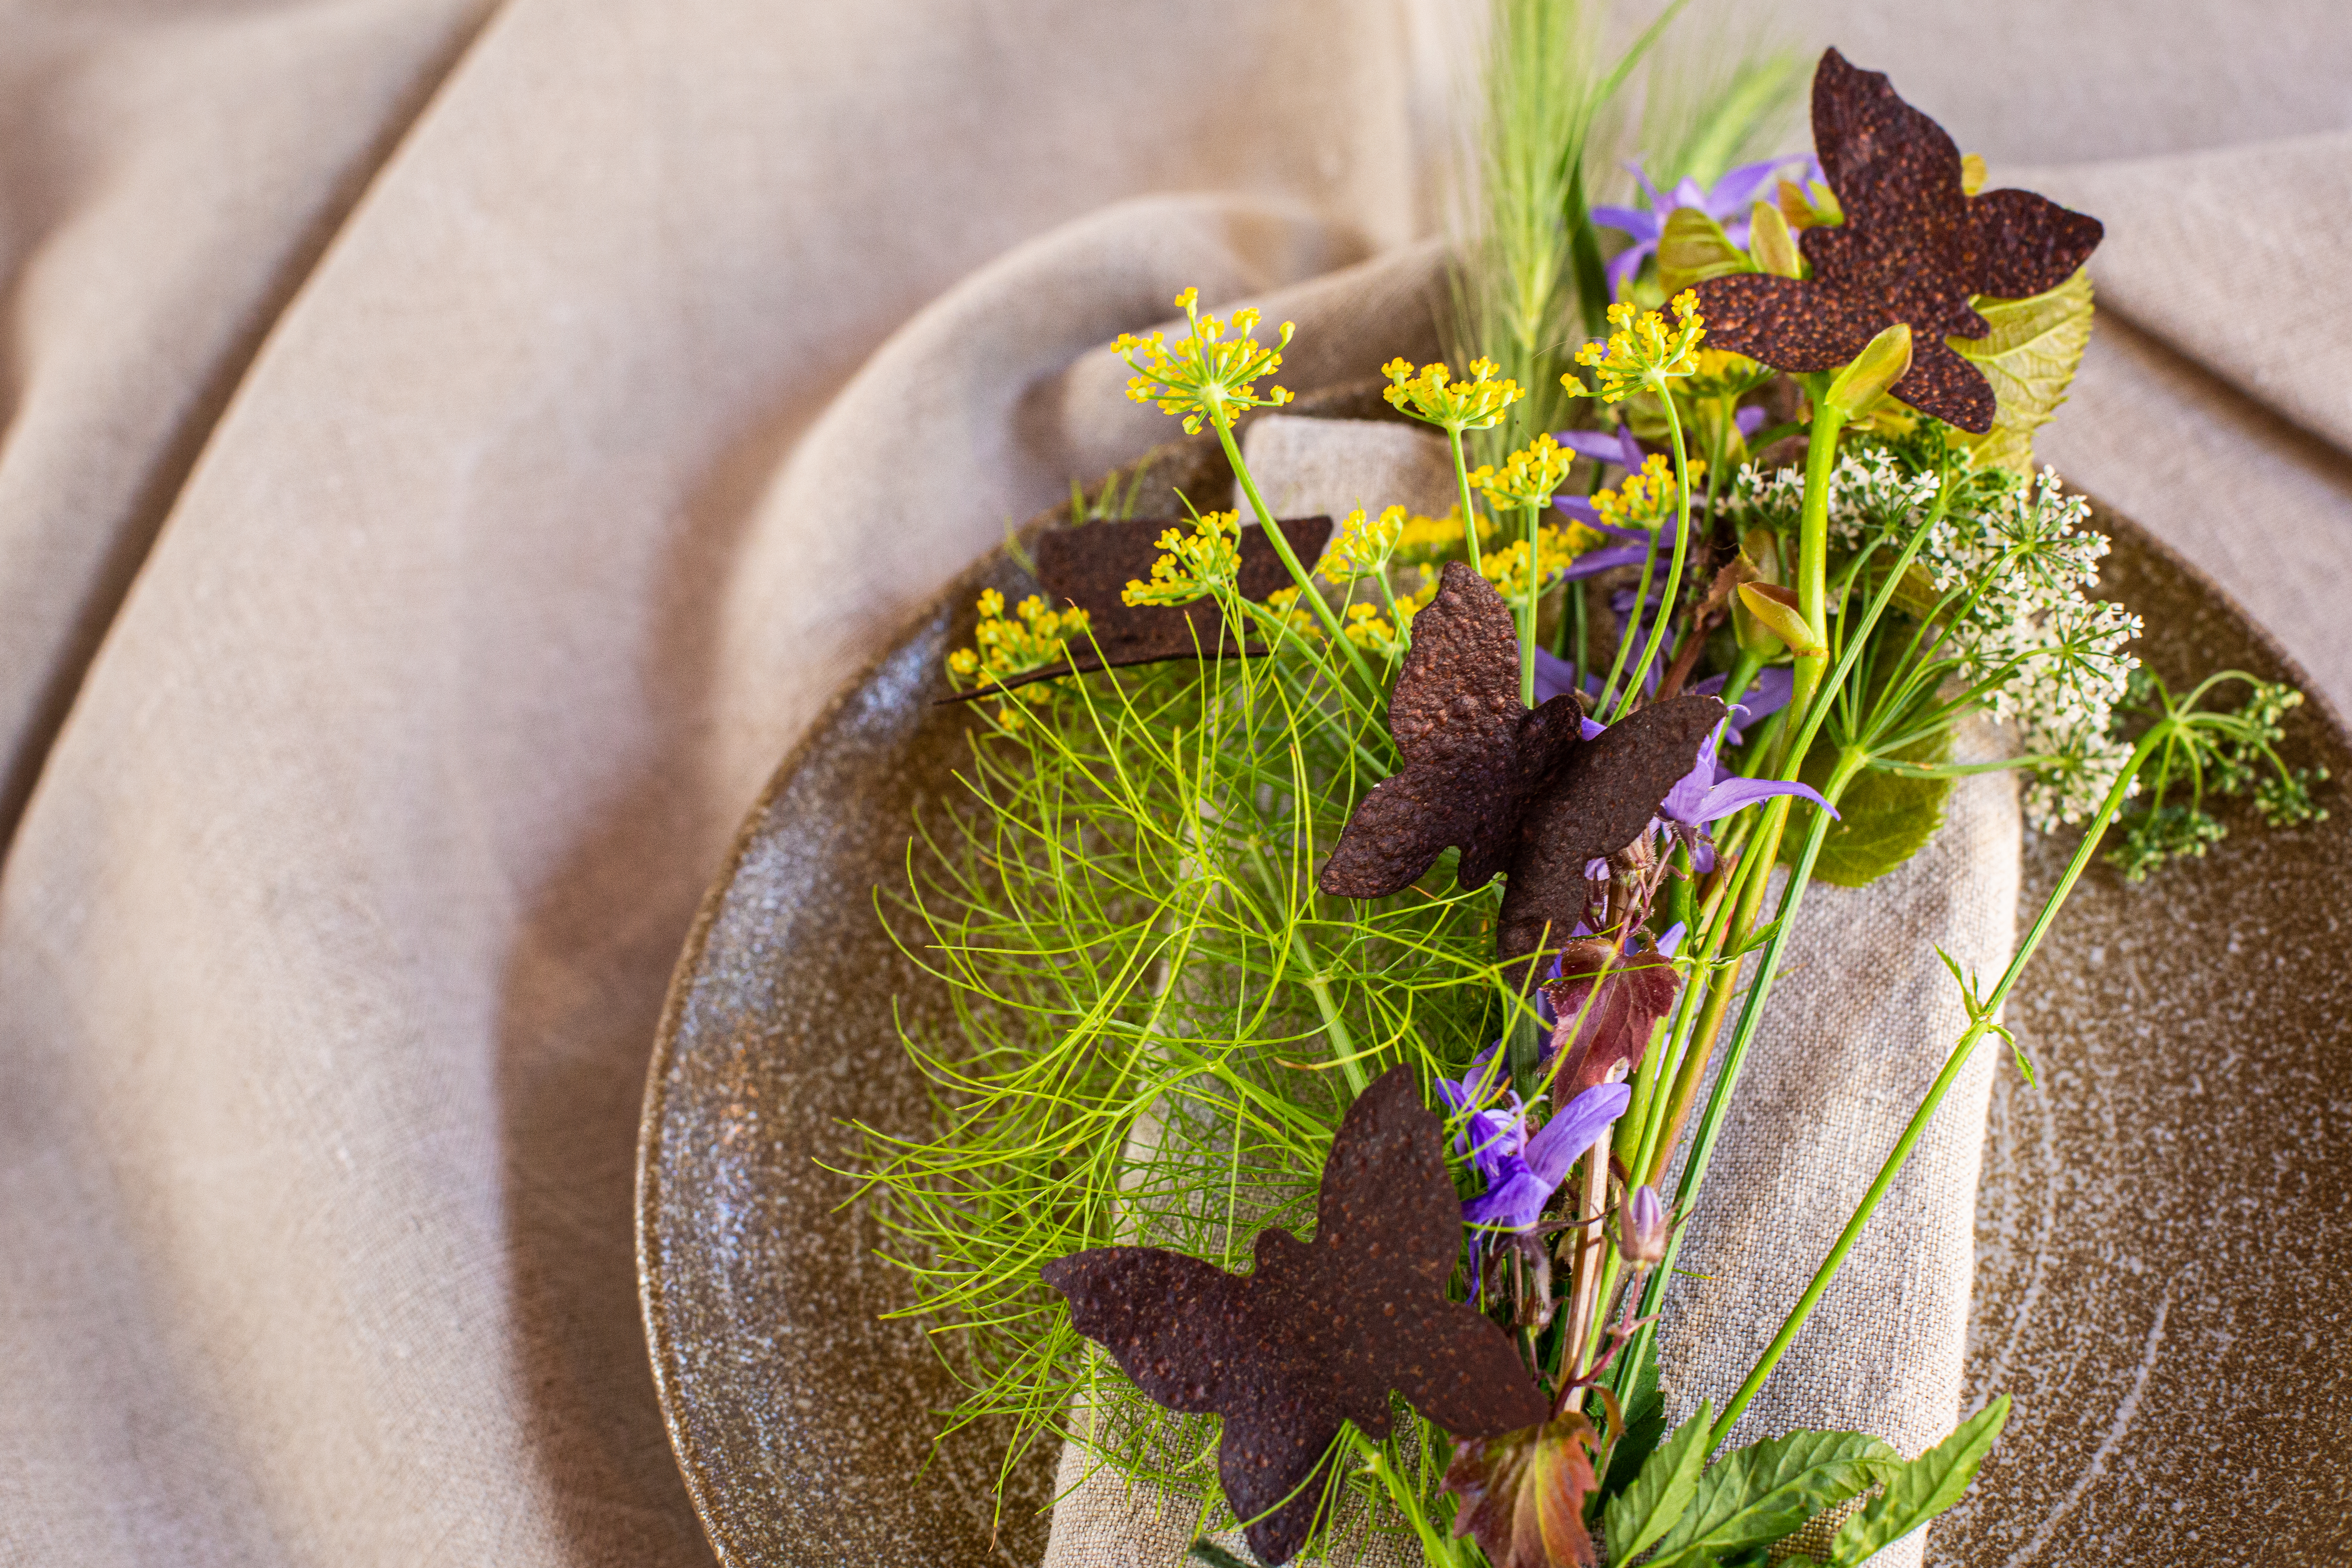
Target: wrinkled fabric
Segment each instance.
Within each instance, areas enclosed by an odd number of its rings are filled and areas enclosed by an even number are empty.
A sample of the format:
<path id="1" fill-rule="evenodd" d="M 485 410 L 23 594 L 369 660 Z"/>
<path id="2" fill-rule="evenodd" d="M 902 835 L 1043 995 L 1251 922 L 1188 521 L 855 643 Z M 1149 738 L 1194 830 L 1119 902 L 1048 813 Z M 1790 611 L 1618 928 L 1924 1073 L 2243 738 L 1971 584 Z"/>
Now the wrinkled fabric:
<path id="1" fill-rule="evenodd" d="M 765 776 L 839 689 L 1003 527 L 1172 433 L 1098 345 L 1163 322 L 1182 285 L 1219 303 L 1257 296 L 1300 322 L 1285 382 L 1308 389 L 1426 349 L 1457 8 L 1436 0 L 849 5 L 744 0 L 95 0 L 1 14 L 0 416 L 0 1559 L 84 1564 L 688 1563 L 708 1560 L 656 1410 L 635 1308 L 629 1207 L 635 1121 L 652 1028 L 696 900 Z M 2099 214 L 2102 330 L 2042 456 L 2210 569 L 2344 702 L 2352 667 L 2333 605 L 2352 581 L 2352 423 L 2342 391 L 2352 29 L 2332 5 L 2292 0 L 2251 26 L 2227 0 L 2069 5 L 2029 53 L 2009 53 L 2050 8 L 2015 0 L 1881 7 L 1810 0 L 1782 11 L 1801 43 L 1838 42 L 2019 182 Z"/>

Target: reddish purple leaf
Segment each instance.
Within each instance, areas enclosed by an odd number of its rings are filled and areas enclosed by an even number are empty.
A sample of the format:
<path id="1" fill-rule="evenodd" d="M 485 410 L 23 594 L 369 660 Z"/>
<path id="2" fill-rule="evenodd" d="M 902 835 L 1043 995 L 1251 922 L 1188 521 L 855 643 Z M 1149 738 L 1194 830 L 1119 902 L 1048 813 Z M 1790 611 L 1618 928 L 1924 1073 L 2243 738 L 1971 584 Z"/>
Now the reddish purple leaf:
<path id="1" fill-rule="evenodd" d="M 1639 1062 L 1654 1026 L 1673 1009 L 1680 981 L 1669 959 L 1652 949 L 1629 956 L 1616 953 L 1608 942 L 1589 940 L 1570 943 L 1561 958 L 1562 976 L 1546 984 L 1545 991 L 1558 1021 L 1550 1048 L 1554 1054 L 1565 1051 L 1555 1081 L 1555 1103 L 1567 1104 L 1584 1090 L 1621 1076 L 1616 1068 Z"/>
<path id="2" fill-rule="evenodd" d="M 1441 1486 L 1458 1499 L 1454 1533 L 1473 1535 L 1494 1568 L 1561 1568 L 1567 1564 L 1595 1565 L 1598 1554 L 1583 1522 L 1583 1509 L 1597 1482 L 1592 1459 L 1599 1436 L 1583 1414 L 1570 1411 L 1539 1428 L 1482 1444 L 1461 1444 Z"/>

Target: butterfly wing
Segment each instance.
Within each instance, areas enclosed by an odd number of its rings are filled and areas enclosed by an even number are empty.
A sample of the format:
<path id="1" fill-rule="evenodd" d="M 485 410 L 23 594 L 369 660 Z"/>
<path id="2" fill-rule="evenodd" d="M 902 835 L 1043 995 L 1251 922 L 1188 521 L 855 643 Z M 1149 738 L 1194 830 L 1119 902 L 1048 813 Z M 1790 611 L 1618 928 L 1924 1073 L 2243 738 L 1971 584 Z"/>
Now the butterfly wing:
<path id="1" fill-rule="evenodd" d="M 1331 1404 L 1328 1379 L 1313 1357 L 1312 1337 L 1298 1334 L 1297 1319 L 1315 1313 L 1318 1304 L 1302 1289 L 1297 1268 L 1308 1249 L 1280 1230 L 1269 1229 L 1257 1237 L 1257 1273 L 1239 1278 L 1196 1258 L 1156 1247 L 1113 1247 L 1081 1252 L 1045 1264 L 1044 1279 L 1069 1299 L 1074 1327 L 1104 1345 L 1145 1394 L 1174 1411 L 1221 1414 L 1220 1477 L 1228 1500 L 1260 1560 L 1277 1563 L 1295 1554 L 1312 1528 L 1330 1448 L 1342 1420 Z"/>
<path id="2" fill-rule="evenodd" d="M 1549 1405 L 1530 1377 L 1503 1330 L 1475 1308 L 1431 1296 L 1414 1303 L 1414 1310 L 1390 1321 L 1385 1337 L 1392 1387 L 1426 1417 L 1458 1439 L 1484 1439 L 1539 1425 L 1550 1417 Z"/>
<path id="3" fill-rule="evenodd" d="M 1326 1491 L 1340 1425 L 1338 1418 L 1305 1407 L 1279 1405 L 1269 1397 L 1266 1409 L 1254 1408 L 1227 1415 L 1220 1439 L 1219 1471 L 1223 1489 L 1254 1553 L 1265 1563 L 1280 1563 L 1296 1555 L 1307 1538 Z"/>
<path id="4" fill-rule="evenodd" d="M 1327 895 L 1367 899 L 1396 892 L 1417 879 L 1449 845 L 1462 847 L 1458 880 L 1465 889 L 1481 886 L 1507 865 L 1525 792 L 1518 760 L 1518 731 L 1527 710 L 1519 699 L 1517 636 L 1509 610 L 1491 585 L 1463 562 L 1447 563 L 1437 595 L 1412 619 L 1412 644 L 1391 697 L 1390 727 L 1406 765 L 1361 800 L 1318 879 Z"/>
<path id="5" fill-rule="evenodd" d="M 1668 790 L 1695 767 L 1698 748 L 1727 710 L 1712 697 L 1685 696 L 1639 709 L 1572 752 L 1528 805 L 1501 913 L 1497 944 L 1506 958 L 1522 958 L 1563 945 L 1586 904 L 1585 865 L 1622 850 L 1647 826 Z"/>
<path id="6" fill-rule="evenodd" d="M 1325 1167 L 1313 1254 L 1318 1289 L 1345 1301 L 1348 1319 L 1320 1352 L 1345 1394 L 1340 1409 L 1375 1436 L 1388 1431 L 1387 1392 L 1392 1388 L 1456 1436 L 1486 1436 L 1539 1423 L 1548 1414 L 1544 1401 L 1501 1330 L 1476 1310 L 1447 1300 L 1444 1289 L 1458 1258 L 1462 1237 L 1461 1209 L 1444 1163 L 1442 1122 L 1422 1105 L 1409 1068 L 1390 1069 L 1357 1098 L 1344 1119 Z"/>
<path id="7" fill-rule="evenodd" d="M 2082 266 L 2104 237 L 2099 220 L 2067 209 L 2036 194 L 2014 188 L 1990 191 L 1969 201 L 1975 293 L 2003 299 L 2023 299 L 2055 289 Z"/>
<path id="8" fill-rule="evenodd" d="M 1104 1346 L 1147 1396 L 1170 1408 L 1189 1413 L 1222 1412 L 1245 1405 L 1268 1360 L 1286 1360 L 1258 1314 L 1251 1279 L 1229 1274 L 1201 1259 L 1156 1247 L 1118 1247 L 1085 1251 L 1051 1260 L 1041 1270 L 1045 1282 L 1068 1298 L 1074 1328 Z"/>
<path id="9" fill-rule="evenodd" d="M 1942 126 L 1899 97 L 1884 73 L 1858 70 L 1832 48 L 1822 58 L 1814 83 L 1813 113 L 1818 154 L 1847 218 L 1843 225 L 1807 229 L 1800 244 L 1814 268 L 1815 292 L 1827 296 L 1843 327 L 1871 316 L 1870 333 L 1899 321 L 1912 328 L 1913 364 L 1890 390 L 1898 399 L 1966 430 L 1989 430 L 1997 405 L 1983 374 L 1944 344 L 1946 337 L 1979 338 L 1990 329 L 1969 301 L 1978 289 L 1977 223 L 1962 184 L 1960 153 Z"/>

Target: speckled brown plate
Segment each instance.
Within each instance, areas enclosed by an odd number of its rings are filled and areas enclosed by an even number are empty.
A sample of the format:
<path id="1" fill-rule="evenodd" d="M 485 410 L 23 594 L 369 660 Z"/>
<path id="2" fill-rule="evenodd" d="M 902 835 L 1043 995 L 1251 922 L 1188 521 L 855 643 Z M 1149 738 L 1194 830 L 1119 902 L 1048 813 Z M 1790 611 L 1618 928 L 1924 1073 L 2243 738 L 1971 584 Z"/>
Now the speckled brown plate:
<path id="1" fill-rule="evenodd" d="M 2278 835 L 2241 821 L 2203 865 L 2129 888 L 2102 866 L 2074 895 L 2012 1018 L 2043 1074 L 2038 1093 L 2001 1075 L 1986 1141 L 1969 1373 L 1972 1395 L 2007 1389 L 2018 1410 L 1979 1488 L 1930 1537 L 1937 1564 L 2198 1564 L 2351 1563 L 2352 1270 L 2341 1258 L 2352 1198 L 2352 811 L 2331 784 L 2327 823 Z M 676 1454 L 712 1543 L 728 1564 L 937 1568 L 1040 1560 L 1051 1456 L 1019 1474 L 1001 1531 L 990 1528 L 997 1436 L 975 1430 L 929 1457 L 932 1413 L 952 1399 L 949 1380 L 917 1325 L 878 1320 L 908 1299 L 901 1276 L 870 1257 L 876 1226 L 816 1162 L 842 1154 L 845 1118 L 912 1130 L 924 1101 L 895 1041 L 890 998 L 940 1006 L 878 927 L 872 889 L 902 874 L 909 810 L 950 786 L 967 716 L 939 706 L 940 661 L 980 586 L 1020 581 L 1000 554 L 980 563 L 810 732 L 752 811 L 682 953 L 651 1063 L 640 1144 L 637 1259 L 652 1363 Z M 2168 678 L 2229 666 L 2303 683 L 2286 658 L 2220 590 L 2126 521 L 2102 514 L 2116 542 L 2106 583 L 2147 620 L 2147 655 Z M 2316 701 L 2295 721 L 2291 759 L 2352 778 L 2352 741 Z M 1201 505 L 1229 475 L 1195 442 L 1153 455 L 1148 489 L 1181 483 Z M 2037 905 L 2071 846 L 2028 837 L 2025 901 Z M 1344 395 L 1313 411 L 1362 416 L 1378 408 Z"/>

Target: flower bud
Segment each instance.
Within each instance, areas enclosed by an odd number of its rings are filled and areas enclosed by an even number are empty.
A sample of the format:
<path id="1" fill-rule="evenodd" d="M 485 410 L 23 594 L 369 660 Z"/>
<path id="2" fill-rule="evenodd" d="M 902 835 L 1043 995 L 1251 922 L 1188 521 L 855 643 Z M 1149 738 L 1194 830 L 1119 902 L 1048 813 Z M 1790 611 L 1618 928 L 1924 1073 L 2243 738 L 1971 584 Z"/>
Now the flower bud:
<path id="1" fill-rule="evenodd" d="M 1801 613 L 1797 595 L 1790 590 L 1769 584 L 1743 583 L 1737 591 L 1738 603 L 1757 624 L 1800 655 L 1822 656 L 1827 650 Z"/>
<path id="2" fill-rule="evenodd" d="M 1791 279 L 1802 277 L 1802 268 L 1800 251 L 1785 217 L 1776 205 L 1759 201 L 1751 212 L 1749 256 L 1761 272 Z"/>
<path id="3" fill-rule="evenodd" d="M 1898 322 L 1880 332 L 1832 381 L 1822 400 L 1844 420 L 1868 412 L 1911 367 L 1913 356 L 1912 333 L 1907 323 Z"/>
<path id="4" fill-rule="evenodd" d="M 1621 1254 L 1627 1265 L 1643 1273 L 1659 1265 L 1664 1259 L 1670 1228 L 1663 1204 L 1654 1189 L 1645 1184 L 1635 1187 L 1626 1201 L 1621 1230 Z"/>

